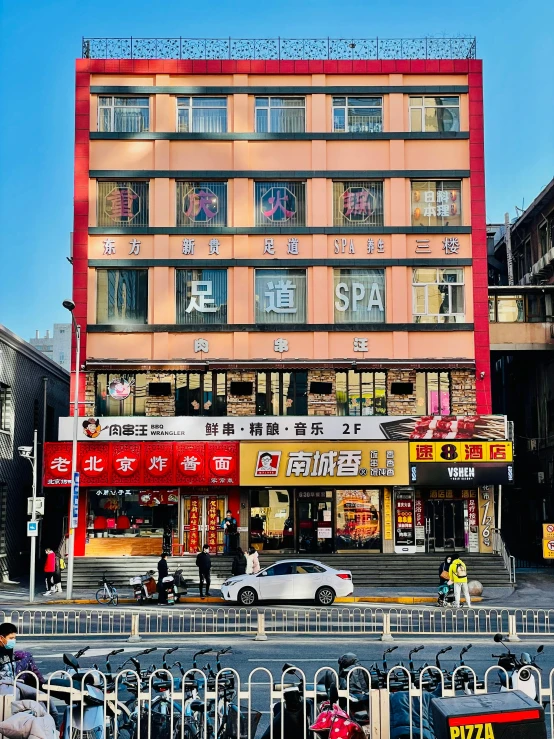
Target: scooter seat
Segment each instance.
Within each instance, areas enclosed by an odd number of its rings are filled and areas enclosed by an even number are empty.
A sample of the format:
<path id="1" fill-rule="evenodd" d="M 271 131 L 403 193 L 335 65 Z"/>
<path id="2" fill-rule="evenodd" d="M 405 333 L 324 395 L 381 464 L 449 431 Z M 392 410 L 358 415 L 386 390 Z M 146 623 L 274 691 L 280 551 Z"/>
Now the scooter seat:
<path id="1" fill-rule="evenodd" d="M 359 712 L 352 713 L 351 718 L 358 723 L 367 723 L 369 720 L 369 715 L 367 711 L 359 711 Z"/>
<path id="2" fill-rule="evenodd" d="M 197 700 L 193 700 L 190 704 L 190 708 L 193 712 L 197 712 L 202 713 L 205 711 L 205 705 L 203 701 Z"/>

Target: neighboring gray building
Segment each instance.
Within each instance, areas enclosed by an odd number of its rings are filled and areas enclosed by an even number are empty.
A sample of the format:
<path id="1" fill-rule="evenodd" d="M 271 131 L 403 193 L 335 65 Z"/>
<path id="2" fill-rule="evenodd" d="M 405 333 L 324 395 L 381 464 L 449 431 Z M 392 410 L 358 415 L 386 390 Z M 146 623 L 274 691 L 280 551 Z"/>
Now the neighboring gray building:
<path id="1" fill-rule="evenodd" d="M 40 337 L 40 333 L 37 329 L 35 337 L 30 339 L 29 343 L 36 349 L 68 371 L 70 370 L 71 348 L 71 324 L 55 323 L 53 330 L 53 334 L 51 337 L 48 329 L 44 337 Z"/>
<path id="2" fill-rule="evenodd" d="M 70 374 L 6 328 L 0 324 L 0 580 L 26 573 L 29 567 L 29 543 L 26 533 L 27 499 L 32 493 L 32 469 L 28 461 L 19 457 L 17 447 L 32 445 L 34 428 L 38 430 L 39 458 L 37 495 L 41 495 L 42 441 L 56 441 L 59 416 L 68 416 Z M 59 546 L 63 534 L 63 527 L 68 509 L 67 491 L 47 490 L 46 515 L 41 525 L 39 551 L 45 546 Z"/>

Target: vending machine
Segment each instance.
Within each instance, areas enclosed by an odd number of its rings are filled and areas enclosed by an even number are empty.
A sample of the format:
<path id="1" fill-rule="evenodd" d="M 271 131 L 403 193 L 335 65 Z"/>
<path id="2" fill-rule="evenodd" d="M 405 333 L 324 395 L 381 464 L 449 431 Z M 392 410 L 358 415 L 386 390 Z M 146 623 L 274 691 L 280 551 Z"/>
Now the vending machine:
<path id="1" fill-rule="evenodd" d="M 416 552 L 415 510 L 415 496 L 414 489 L 410 487 L 394 487 L 394 511 L 395 533 L 395 553 L 406 554 L 411 554 Z"/>

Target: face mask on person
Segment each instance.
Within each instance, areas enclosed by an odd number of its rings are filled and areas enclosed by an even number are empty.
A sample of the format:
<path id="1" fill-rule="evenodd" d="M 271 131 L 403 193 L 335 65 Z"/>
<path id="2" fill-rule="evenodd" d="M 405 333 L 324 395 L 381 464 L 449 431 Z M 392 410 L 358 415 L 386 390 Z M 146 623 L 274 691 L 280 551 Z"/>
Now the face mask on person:
<path id="1" fill-rule="evenodd" d="M 14 637 L 5 642 L 5 646 L 6 648 L 11 650 L 15 649 L 16 645 L 16 638 Z"/>

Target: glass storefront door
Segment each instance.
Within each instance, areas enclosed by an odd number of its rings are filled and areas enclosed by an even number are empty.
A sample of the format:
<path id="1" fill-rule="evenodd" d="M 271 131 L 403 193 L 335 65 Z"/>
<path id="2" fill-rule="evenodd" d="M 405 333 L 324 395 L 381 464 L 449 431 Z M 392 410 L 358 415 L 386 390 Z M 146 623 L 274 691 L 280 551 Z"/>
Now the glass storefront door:
<path id="1" fill-rule="evenodd" d="M 312 491 L 298 490 L 296 500 L 296 511 L 297 551 L 305 554 L 330 553 L 334 551 L 334 524 L 335 516 L 333 515 L 334 501 L 333 491 Z"/>
<path id="2" fill-rule="evenodd" d="M 295 546 L 293 502 L 293 492 L 288 490 L 259 488 L 250 490 L 250 513 L 249 539 L 252 546 L 261 551 L 294 551 Z"/>
<path id="3" fill-rule="evenodd" d="M 204 544 L 210 544 L 210 533 L 217 538 L 217 553 L 223 553 L 224 541 L 223 530 L 221 526 L 227 510 L 227 496 L 191 495 L 186 495 L 181 497 L 181 523 L 182 539 L 181 544 L 183 553 L 195 553 L 201 550 Z M 216 509 L 216 532 L 210 532 L 209 514 L 210 501 L 214 501 L 211 505 Z M 211 527 L 214 528 L 215 521 Z"/>
<path id="4" fill-rule="evenodd" d="M 466 549 L 465 538 L 465 525 L 464 500 L 443 500 L 431 499 L 426 502 L 426 515 L 429 541 L 430 545 L 434 544 L 435 551 L 457 551 Z"/>
<path id="5" fill-rule="evenodd" d="M 346 550 L 381 551 L 380 489 L 376 489 L 336 490 L 336 530 L 335 545 L 337 551 Z"/>

